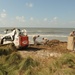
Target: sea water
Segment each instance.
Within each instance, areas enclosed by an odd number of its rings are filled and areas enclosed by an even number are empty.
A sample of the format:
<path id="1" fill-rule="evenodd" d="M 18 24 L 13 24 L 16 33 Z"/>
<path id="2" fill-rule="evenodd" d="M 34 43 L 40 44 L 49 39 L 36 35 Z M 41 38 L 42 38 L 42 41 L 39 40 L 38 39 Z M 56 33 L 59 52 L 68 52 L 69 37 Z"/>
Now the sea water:
<path id="1" fill-rule="evenodd" d="M 69 37 L 70 32 L 74 30 L 74 28 L 28 28 L 22 27 L 24 28 L 20 27 L 22 28 L 19 27 L 19 29 L 22 29 L 20 30 L 25 29 L 27 30 L 27 34 L 29 37 L 29 42 L 32 43 L 33 43 L 33 39 L 32 39 L 34 35 L 40 35 L 40 37 L 38 39 L 39 42 L 41 42 L 43 37 L 48 39 L 51 40 L 56 39 L 62 41 L 67 41 L 68 35 Z M 0 34 L 4 34 L 4 30 L 7 29 L 13 29 L 11 28 L 0 28 Z"/>

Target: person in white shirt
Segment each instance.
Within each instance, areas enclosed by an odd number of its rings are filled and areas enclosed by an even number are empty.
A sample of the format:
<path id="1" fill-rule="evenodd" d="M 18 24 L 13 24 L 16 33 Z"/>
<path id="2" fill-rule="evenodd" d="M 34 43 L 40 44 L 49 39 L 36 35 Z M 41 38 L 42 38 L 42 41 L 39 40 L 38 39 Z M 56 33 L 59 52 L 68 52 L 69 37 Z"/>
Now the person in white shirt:
<path id="1" fill-rule="evenodd" d="M 48 43 L 46 42 L 50 41 L 46 38 L 42 38 L 42 44 L 44 45 Z"/>
<path id="2" fill-rule="evenodd" d="M 37 45 L 37 40 L 36 40 L 39 36 L 40 35 L 35 36 L 37 35 L 33 36 L 33 39 L 34 45 Z"/>
<path id="3" fill-rule="evenodd" d="M 70 34 L 70 36 L 75 36 L 75 30 L 73 30 Z"/>

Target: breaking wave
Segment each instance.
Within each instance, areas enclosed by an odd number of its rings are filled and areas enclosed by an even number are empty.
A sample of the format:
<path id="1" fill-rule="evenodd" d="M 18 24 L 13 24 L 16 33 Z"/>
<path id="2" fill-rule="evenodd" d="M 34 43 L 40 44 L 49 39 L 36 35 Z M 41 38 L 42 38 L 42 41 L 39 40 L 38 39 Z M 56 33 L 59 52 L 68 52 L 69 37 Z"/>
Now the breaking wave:
<path id="1" fill-rule="evenodd" d="M 66 35 L 62 35 L 50 34 L 52 35 L 48 34 L 46 35 L 44 34 L 39 35 L 42 37 L 69 37 Z M 29 34 L 31 35 L 27 35 L 30 36 L 35 36 L 33 34 Z M 34 34 L 37 35 L 39 34 Z"/>

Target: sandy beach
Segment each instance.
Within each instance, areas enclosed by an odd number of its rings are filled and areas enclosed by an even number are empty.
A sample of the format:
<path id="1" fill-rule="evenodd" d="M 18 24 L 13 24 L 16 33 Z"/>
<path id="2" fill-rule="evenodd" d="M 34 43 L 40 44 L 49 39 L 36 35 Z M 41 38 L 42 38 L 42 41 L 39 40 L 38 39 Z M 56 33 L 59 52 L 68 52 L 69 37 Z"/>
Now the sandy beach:
<path id="1" fill-rule="evenodd" d="M 14 47 L 15 46 L 10 45 L 12 46 L 7 45 L 5 46 L 6 45 L 0 46 L 0 49 L 2 53 L 3 50 L 5 55 L 7 51 L 8 55 L 7 54 L 4 58 L 4 55 L 1 53 L 2 54 L 1 58 L 0 59 L 1 60 L 2 60 L 0 63 L 3 64 L 2 68 L 2 73 L 4 72 L 10 75 L 11 72 L 12 74 L 13 75 L 13 72 L 16 75 L 34 75 L 38 74 L 36 75 L 41 75 L 40 73 L 42 73 L 42 75 L 58 75 L 58 74 L 61 75 L 62 72 L 62 75 L 66 75 L 65 71 L 66 70 L 68 74 L 67 75 L 75 75 L 75 53 L 73 51 L 67 50 L 67 42 L 60 41 L 56 39 L 52 39 L 54 40 L 49 40 L 46 45 L 42 45 L 40 44 L 35 46 L 34 44 L 29 44 L 28 48 L 16 50 Z M 15 51 L 10 54 L 9 53 L 10 50 L 14 50 Z M 4 65 L 5 67 L 5 69 L 3 69 Z M 69 73 L 69 69 L 71 70 Z M 13 67 L 15 68 L 12 68 Z"/>
<path id="2" fill-rule="evenodd" d="M 37 45 L 35 46 L 34 44 L 30 44 L 27 49 L 21 50 L 19 50 L 19 51 L 22 56 L 22 57 L 26 57 L 29 56 L 35 58 L 45 58 L 54 57 L 58 57 L 62 55 L 60 54 L 66 53 L 71 51 L 67 50 L 67 42 L 63 42 L 55 39 L 54 40 L 50 40 L 49 43 L 48 41 L 46 45 Z"/>

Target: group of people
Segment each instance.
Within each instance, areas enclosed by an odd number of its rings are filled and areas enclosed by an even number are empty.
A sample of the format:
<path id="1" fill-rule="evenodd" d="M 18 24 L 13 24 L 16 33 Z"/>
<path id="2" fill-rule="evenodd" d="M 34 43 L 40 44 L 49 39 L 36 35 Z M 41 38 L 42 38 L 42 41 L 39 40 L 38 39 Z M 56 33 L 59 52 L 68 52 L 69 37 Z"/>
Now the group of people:
<path id="1" fill-rule="evenodd" d="M 46 45 L 49 40 L 48 39 L 43 37 L 41 42 L 39 43 L 37 40 L 38 37 L 40 37 L 40 35 L 37 35 L 33 36 L 33 39 L 34 45 L 41 44 L 45 45 L 45 43 Z M 75 36 L 75 30 L 73 30 L 70 34 L 70 36 Z"/>
<path id="2" fill-rule="evenodd" d="M 33 36 L 33 39 L 34 45 L 41 44 L 45 45 L 45 43 L 46 45 L 49 40 L 48 39 L 43 37 L 41 42 L 39 42 L 38 43 L 37 38 L 41 36 L 40 35 L 37 35 Z"/>

